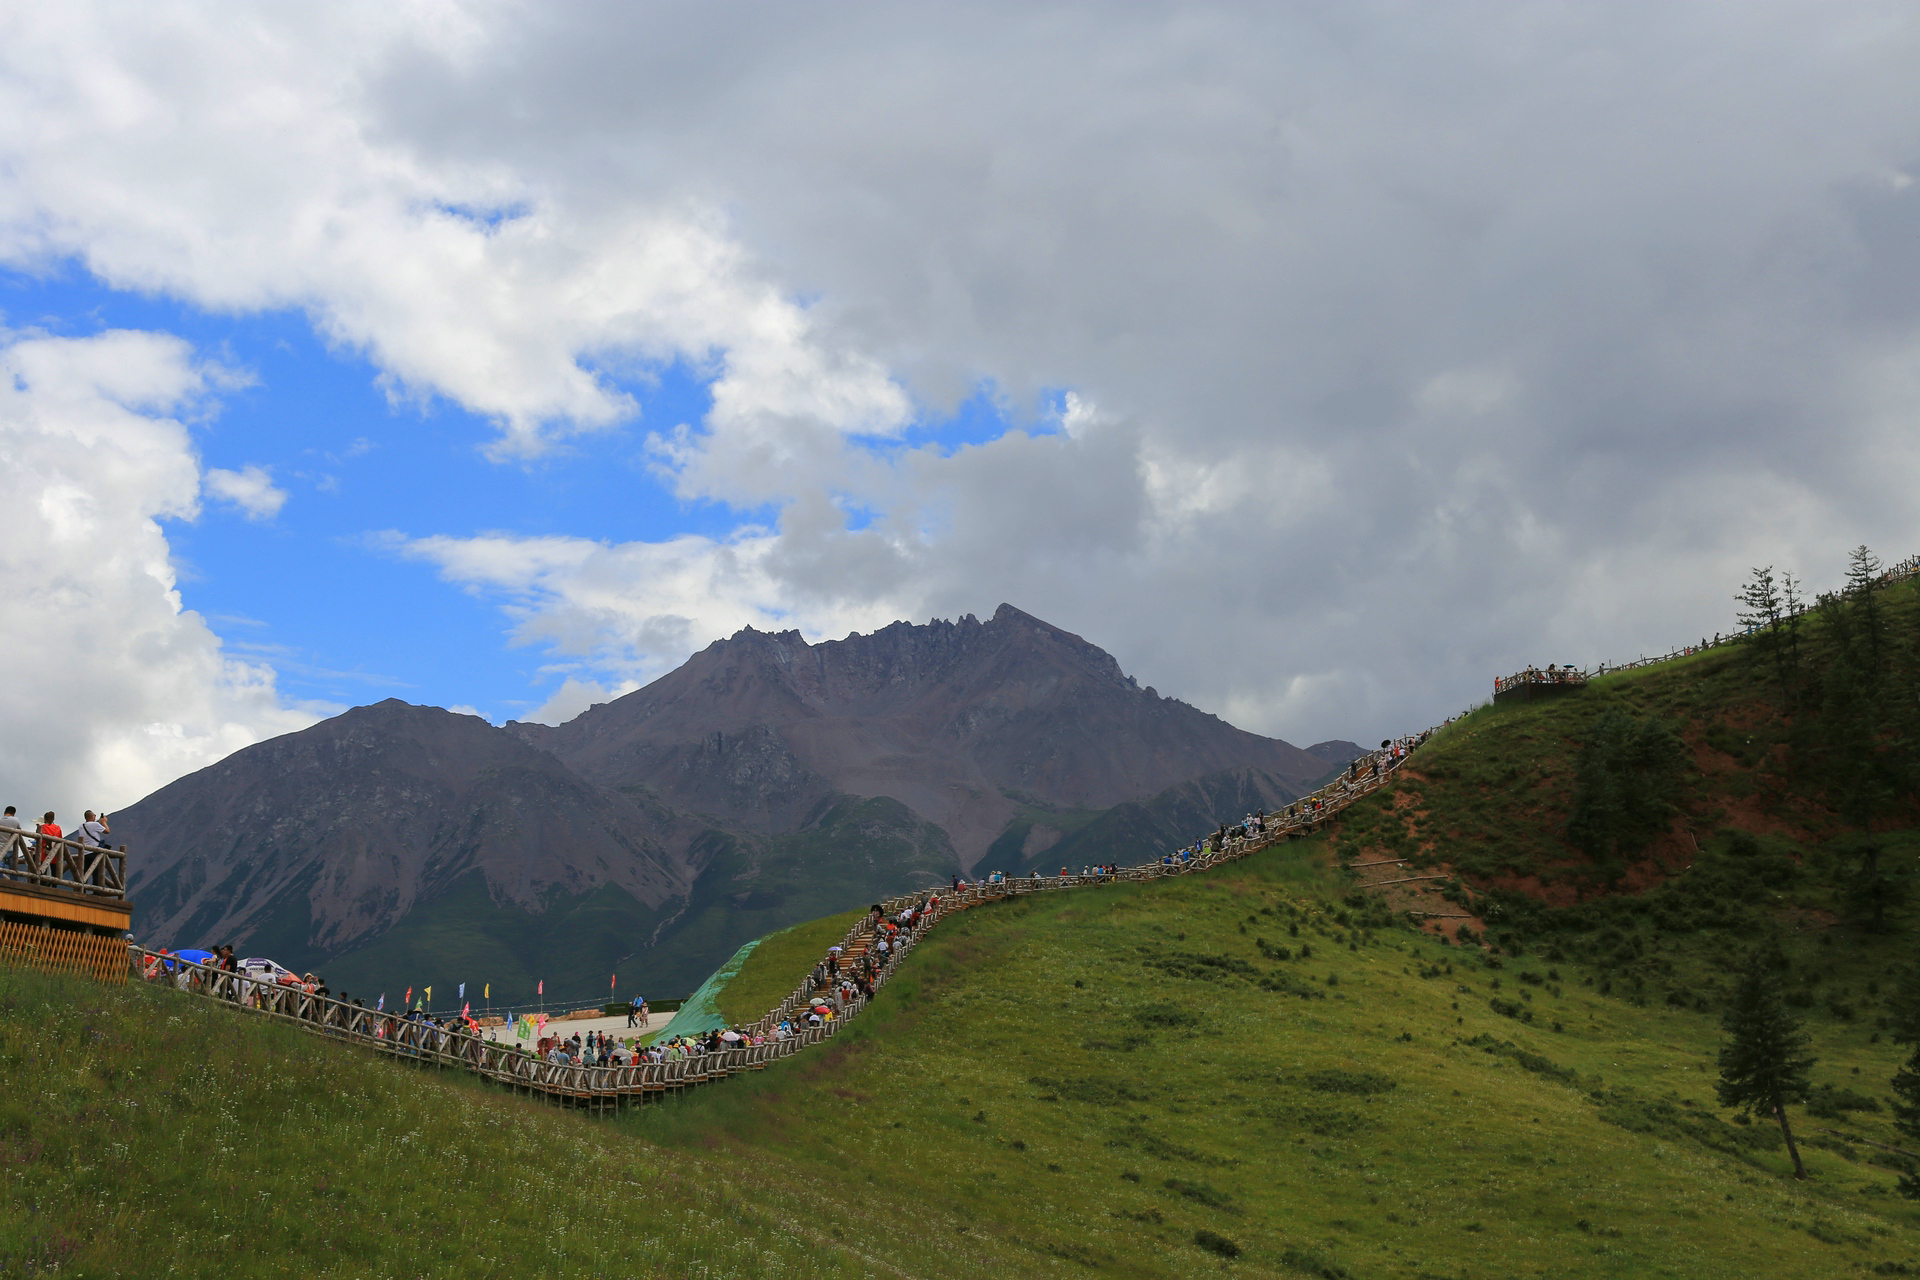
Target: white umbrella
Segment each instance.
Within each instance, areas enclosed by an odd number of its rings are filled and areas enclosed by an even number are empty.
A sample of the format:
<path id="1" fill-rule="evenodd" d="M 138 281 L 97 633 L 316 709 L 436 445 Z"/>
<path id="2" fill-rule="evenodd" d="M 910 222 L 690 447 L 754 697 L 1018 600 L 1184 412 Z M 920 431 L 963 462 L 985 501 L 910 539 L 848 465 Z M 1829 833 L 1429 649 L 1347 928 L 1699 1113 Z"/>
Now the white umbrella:
<path id="1" fill-rule="evenodd" d="M 839 953 L 844 949 L 840 946 L 836 945 L 829 948 L 829 953 Z"/>

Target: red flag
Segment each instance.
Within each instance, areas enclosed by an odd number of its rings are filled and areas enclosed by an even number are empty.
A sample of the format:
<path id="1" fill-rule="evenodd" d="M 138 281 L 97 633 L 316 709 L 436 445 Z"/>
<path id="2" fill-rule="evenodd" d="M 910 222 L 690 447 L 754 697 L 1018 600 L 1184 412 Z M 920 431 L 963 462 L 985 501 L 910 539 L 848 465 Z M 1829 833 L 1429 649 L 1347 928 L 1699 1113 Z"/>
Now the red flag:
<path id="1" fill-rule="evenodd" d="M 539 980 L 537 994 L 542 995 L 544 994 L 544 980 Z"/>
<path id="2" fill-rule="evenodd" d="M 407 1004 L 411 1003 L 412 988 L 409 986 L 403 999 L 403 1004 Z"/>
<path id="3" fill-rule="evenodd" d="M 470 1009 L 470 1002 L 463 1004 L 462 1015 L 463 1019 L 468 1016 Z"/>
<path id="4" fill-rule="evenodd" d="M 610 993 L 617 987 L 617 974 L 610 976 Z"/>

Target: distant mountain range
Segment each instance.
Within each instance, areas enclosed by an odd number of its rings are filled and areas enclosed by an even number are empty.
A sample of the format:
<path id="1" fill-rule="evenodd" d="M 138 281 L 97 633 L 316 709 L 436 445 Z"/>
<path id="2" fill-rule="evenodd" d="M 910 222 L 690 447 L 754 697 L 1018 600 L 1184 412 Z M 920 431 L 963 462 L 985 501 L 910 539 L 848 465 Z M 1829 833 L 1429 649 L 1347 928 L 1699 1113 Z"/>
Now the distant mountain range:
<path id="1" fill-rule="evenodd" d="M 439 1006 L 465 981 L 470 999 L 525 1006 L 543 980 L 548 1001 L 589 999 L 618 973 L 620 995 L 681 996 L 746 938 L 956 873 L 1140 859 L 1254 808 L 1281 806 L 1360 753 L 1355 743 L 1326 742 L 1304 750 L 1250 733 L 1136 683 L 1100 648 L 1004 604 L 990 620 L 902 624 L 811 646 L 797 633 L 737 632 L 652 684 L 555 727 L 478 718 L 389 700 L 243 750 L 114 814 L 115 835 L 127 840 L 137 933 L 151 945 L 221 944 L 325 973 L 334 989 L 368 997 L 433 984 Z"/>

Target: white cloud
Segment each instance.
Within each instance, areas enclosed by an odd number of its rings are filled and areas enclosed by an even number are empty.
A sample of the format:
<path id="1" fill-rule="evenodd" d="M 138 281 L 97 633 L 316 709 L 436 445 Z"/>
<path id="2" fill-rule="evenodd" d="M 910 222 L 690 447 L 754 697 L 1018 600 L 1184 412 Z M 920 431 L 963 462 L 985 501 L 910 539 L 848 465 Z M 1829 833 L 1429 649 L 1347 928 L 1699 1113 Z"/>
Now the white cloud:
<path id="1" fill-rule="evenodd" d="M 814 637 L 885 624 L 899 601 L 844 603 L 795 593 L 792 574 L 779 560 L 791 551 L 773 530 L 747 529 L 724 541 L 690 535 L 659 543 L 604 544 L 581 538 L 521 538 L 497 533 L 473 538 L 393 538 L 387 544 L 399 553 L 433 563 L 447 581 L 504 597 L 516 642 L 544 646 L 561 659 L 550 671 L 566 675 L 559 690 L 528 718 L 556 722 L 665 672 L 710 640 L 749 625 L 764 630 L 799 629 Z"/>
<path id="2" fill-rule="evenodd" d="M 1377 737 L 1456 709 L 1495 673 L 1526 662 L 1628 655 L 1723 626 L 1731 582 L 1768 560 L 1828 581 L 1846 544 L 1920 549 L 1910 424 L 1920 403 L 1910 365 L 1920 327 L 1920 29 L 1906 6 L 1376 6 L 1364 3 L 1146 8 L 1060 4 L 835 7 L 334 5 L 266 10 L 66 5 L 21 8 L 0 34 L 0 259 L 26 264 L 74 254 L 105 280 L 221 308 L 304 307 L 333 341 L 369 354 L 397 398 L 447 396 L 498 421 L 500 452 L 525 454 L 632 413 L 622 378 L 677 358 L 713 375 L 713 412 L 701 423 L 650 422 L 657 461 L 679 494 L 757 513 L 732 534 L 621 544 L 442 531 L 398 544 L 508 607 L 517 639 L 548 648 L 575 692 L 620 689 L 735 625 L 798 626 L 811 634 L 1013 602 L 1107 644 L 1147 682 L 1290 735 Z M 987 381 L 1016 407 L 1071 387 L 1057 432 L 946 452 L 900 445 L 915 407 L 952 405 Z"/>
<path id="3" fill-rule="evenodd" d="M 0 348 L 0 503 L 8 513 L 6 538 L 0 539 L 0 581 L 6 584 L 6 609 L 0 612 L 0 650 L 7 654 L 4 730 L 0 735 L 0 786 L 21 811 L 111 809 L 265 736 L 299 728 L 315 717 L 280 705 L 270 668 L 231 659 L 201 617 L 181 607 L 161 519 L 192 519 L 201 482 L 187 429 L 175 416 L 206 393 L 210 376 L 178 339 L 146 333 L 111 332 L 89 339 L 23 338 Z"/>
<path id="4" fill-rule="evenodd" d="M 608 426 L 635 408 L 596 366 L 685 358 L 715 366 L 715 418 L 777 447 L 780 423 L 796 415 L 852 431 L 891 432 L 906 418 L 906 399 L 874 359 L 820 343 L 810 318 L 757 272 L 707 203 L 667 188 L 594 203 L 558 200 L 542 175 L 491 159 L 474 162 L 428 156 L 380 115 L 381 76 L 398 62 L 425 57 L 442 73 L 459 68 L 489 32 L 485 13 L 445 4 L 345 4 L 309 14 L 258 14 L 243 22 L 190 6 L 130 17 L 107 4 L 15 12 L 0 43 L 0 150 L 11 179 L 0 201 L 0 256 L 20 263 L 73 254 L 110 284 L 171 292 L 217 308 L 305 307 L 334 341 L 369 354 L 397 400 L 445 395 L 499 422 L 503 453 L 539 452 L 551 434 Z"/>
<path id="5" fill-rule="evenodd" d="M 273 484 L 270 470 L 256 465 L 248 465 L 238 472 L 217 468 L 208 469 L 203 478 L 204 488 L 216 498 L 234 504 L 251 520 L 267 520 L 278 514 L 288 497 L 287 493 Z"/>

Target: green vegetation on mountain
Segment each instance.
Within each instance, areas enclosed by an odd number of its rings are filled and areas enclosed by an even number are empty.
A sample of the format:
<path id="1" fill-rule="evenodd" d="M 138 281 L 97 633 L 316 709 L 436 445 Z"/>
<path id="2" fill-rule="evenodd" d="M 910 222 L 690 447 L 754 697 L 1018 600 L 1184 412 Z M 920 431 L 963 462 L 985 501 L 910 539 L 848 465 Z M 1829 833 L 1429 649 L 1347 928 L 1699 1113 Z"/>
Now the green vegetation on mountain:
<path id="1" fill-rule="evenodd" d="M 260 951 L 297 968 L 317 967 L 333 987 L 371 1000 L 383 990 L 396 1002 L 405 987 L 435 988 L 438 1007 L 456 1006 L 453 994 L 463 981 L 477 1009 L 483 984 L 491 984 L 493 1007 L 534 1008 L 537 985 L 544 980 L 549 1006 L 606 997 L 611 976 L 619 976 L 618 998 L 676 999 L 686 996 L 745 941 L 891 894 L 945 881 L 958 867 L 945 833 L 893 799 L 840 797 L 823 804 L 812 825 L 789 835 L 756 838 L 710 831 L 702 844 L 703 868 L 689 895 L 652 910 L 612 883 L 573 898 L 553 891 L 538 915 L 492 900 L 481 873 L 471 872 L 368 945 L 324 962 L 291 940 L 275 948 L 272 933 Z M 304 917 L 283 938 L 303 936 Z"/>

